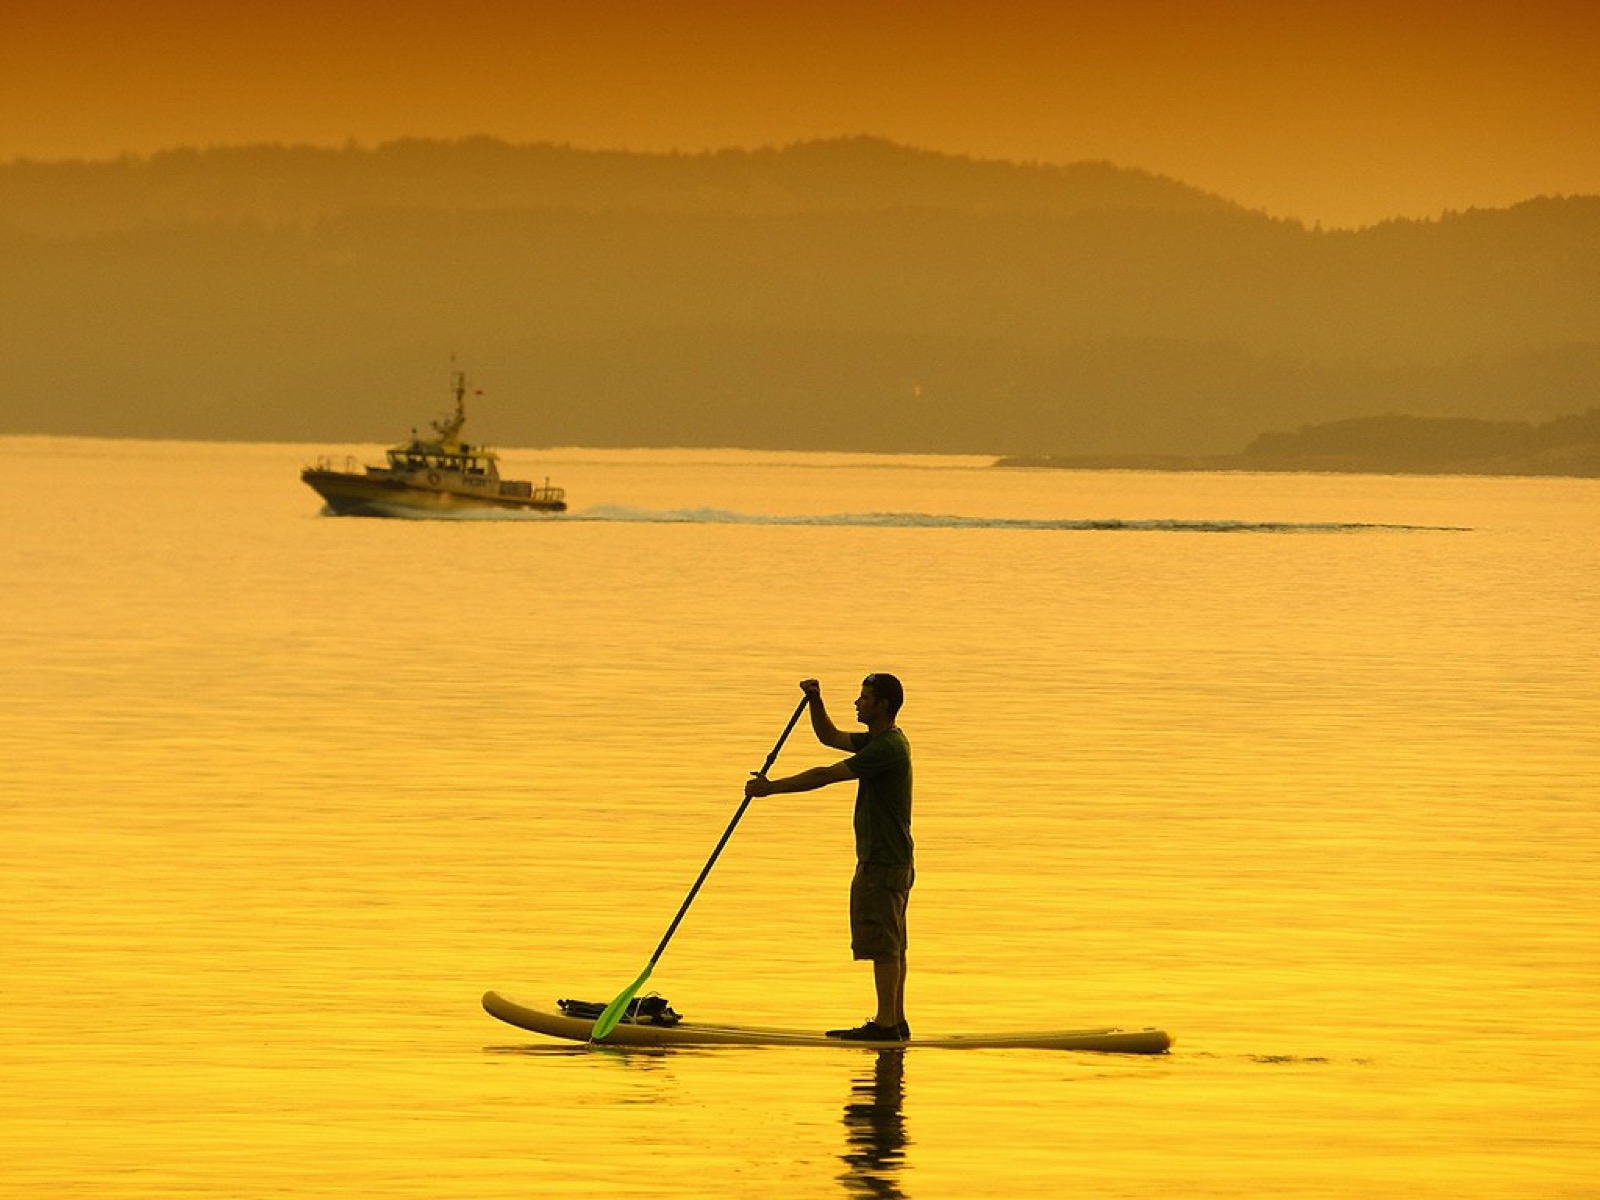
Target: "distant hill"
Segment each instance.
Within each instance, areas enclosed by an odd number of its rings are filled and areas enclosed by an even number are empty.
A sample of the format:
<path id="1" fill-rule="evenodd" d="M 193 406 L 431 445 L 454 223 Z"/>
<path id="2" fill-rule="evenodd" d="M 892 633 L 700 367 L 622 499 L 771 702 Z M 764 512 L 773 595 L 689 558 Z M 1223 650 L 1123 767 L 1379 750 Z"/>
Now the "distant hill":
<path id="1" fill-rule="evenodd" d="M 1053 166 L 953 158 L 862 137 L 757 151 L 655 156 L 493 142 L 403 142 L 371 149 L 225 148 L 101 162 L 0 165 L 0 432 L 356 442 L 389 441 L 440 410 L 453 352 L 482 389 L 468 432 L 501 445 L 693 445 L 991 453 L 999 455 L 1230 454 L 1265 430 L 1322 425 L 1381 412 L 1528 424 L 1590 409 L 1600 397 L 1600 197 L 1538 198 L 1512 208 L 1335 233 L 1266 218 L 1169 179 L 1099 163 Z"/>
<path id="2" fill-rule="evenodd" d="M 14 163 L 0 168 L 0 222 L 22 232 L 65 236 L 210 222 L 305 222 L 363 209 L 423 209 L 459 212 L 555 208 L 573 212 L 768 215 L 923 207 L 978 213 L 1028 213 L 1060 216 L 1088 211 L 1130 209 L 1177 212 L 1222 212 L 1230 203 L 1162 176 L 1093 162 L 1062 166 L 1023 164 L 949 156 L 861 137 L 800 143 L 782 149 L 730 150 L 691 154 L 648 154 L 543 145 L 515 145 L 485 138 L 453 142 L 403 140 L 368 149 L 269 145 L 178 150 L 110 162 Z"/>
<path id="3" fill-rule="evenodd" d="M 1354 473 L 1563 476 L 1600 478 L 1600 407 L 1540 424 L 1394 415 L 1350 419 L 1283 432 L 1264 433 L 1235 455 L 1021 456 L 1000 459 L 999 466 L 1092 469 L 1287 471 Z"/>

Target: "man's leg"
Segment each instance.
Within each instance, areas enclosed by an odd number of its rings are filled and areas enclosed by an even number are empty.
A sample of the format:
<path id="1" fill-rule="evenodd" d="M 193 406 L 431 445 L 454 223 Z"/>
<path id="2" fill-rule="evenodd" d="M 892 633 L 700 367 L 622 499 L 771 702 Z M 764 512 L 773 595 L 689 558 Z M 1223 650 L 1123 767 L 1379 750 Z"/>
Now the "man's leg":
<path id="1" fill-rule="evenodd" d="M 828 1036 L 855 1038 L 885 1030 L 907 1037 L 904 1010 L 904 991 L 907 976 L 905 918 L 908 895 L 914 875 L 912 869 L 859 864 L 851 884 L 851 916 L 852 950 L 855 958 L 872 960 L 877 1010 L 869 1025 L 852 1030 L 828 1030 Z"/>
<path id="2" fill-rule="evenodd" d="M 874 960 L 874 980 L 877 998 L 877 1013 L 874 1019 L 877 1024 L 889 1028 L 894 1028 L 904 1021 L 904 990 L 907 973 L 907 958 L 903 955 L 896 958 L 883 958 Z"/>

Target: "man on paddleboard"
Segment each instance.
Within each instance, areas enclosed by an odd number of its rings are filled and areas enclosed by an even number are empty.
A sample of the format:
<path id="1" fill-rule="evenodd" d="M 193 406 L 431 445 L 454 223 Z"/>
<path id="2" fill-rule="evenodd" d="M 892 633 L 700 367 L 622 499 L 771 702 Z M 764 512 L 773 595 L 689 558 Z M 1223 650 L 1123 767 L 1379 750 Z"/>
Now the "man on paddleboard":
<path id="1" fill-rule="evenodd" d="M 830 766 L 817 767 L 777 780 L 757 775 L 745 783 L 747 797 L 808 791 L 851 779 L 858 781 L 854 820 L 857 864 L 851 887 L 850 908 L 853 956 L 873 963 L 877 1008 L 874 1017 L 859 1027 L 826 1031 L 829 1037 L 867 1041 L 906 1041 L 911 1037 L 903 1006 L 907 964 L 906 910 L 915 875 L 911 832 L 912 768 L 909 741 L 895 723 L 905 695 L 899 678 L 882 672 L 866 676 L 855 704 L 857 718 L 866 728 L 865 734 L 839 731 L 825 709 L 817 679 L 802 680 L 815 735 L 824 745 L 850 752 L 850 757 Z"/>

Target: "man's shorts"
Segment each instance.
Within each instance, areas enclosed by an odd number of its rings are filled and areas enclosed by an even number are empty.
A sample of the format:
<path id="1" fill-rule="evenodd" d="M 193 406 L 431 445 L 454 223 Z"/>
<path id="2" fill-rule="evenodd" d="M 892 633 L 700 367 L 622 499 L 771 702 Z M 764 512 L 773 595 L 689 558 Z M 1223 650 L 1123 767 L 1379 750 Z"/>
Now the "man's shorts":
<path id="1" fill-rule="evenodd" d="M 850 897 L 850 913 L 853 957 L 858 960 L 892 960 L 905 956 L 907 943 L 906 913 L 909 895 L 915 876 L 914 867 L 864 863 L 859 863 L 852 881 Z"/>

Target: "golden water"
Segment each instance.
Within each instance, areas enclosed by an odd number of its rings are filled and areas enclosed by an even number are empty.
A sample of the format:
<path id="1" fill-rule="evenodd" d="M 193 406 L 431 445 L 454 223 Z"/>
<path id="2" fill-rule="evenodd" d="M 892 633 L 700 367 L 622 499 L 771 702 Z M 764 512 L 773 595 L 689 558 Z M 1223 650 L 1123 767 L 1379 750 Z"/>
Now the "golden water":
<path id="1" fill-rule="evenodd" d="M 574 502 L 570 520 L 399 523 L 327 518 L 295 476 L 309 449 L 8 438 L 0 694 L 0 1195 L 33 1197 L 992 1196 L 1600 1196 L 1597 942 L 1600 488 L 1584 481 L 1097 474 L 993 470 L 976 461 L 678 452 L 509 454 L 509 474 L 552 476 Z M 480 1012 L 485 987 L 533 1001 L 608 999 L 641 969 L 811 674 L 844 719 L 861 673 L 900 672 L 919 777 L 910 1013 L 919 1032 L 1159 1023 L 1179 1039 L 1164 1059 L 1016 1052 L 717 1051 L 648 1055 L 545 1044 Z M 651 981 L 690 1017 L 817 1028 L 868 1015 L 869 974 L 849 961 L 842 915 L 851 859 L 848 788 L 753 805 Z M 832 760 L 799 728 L 776 770 Z"/>

